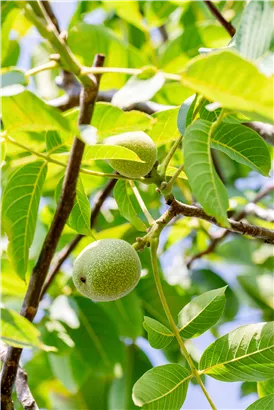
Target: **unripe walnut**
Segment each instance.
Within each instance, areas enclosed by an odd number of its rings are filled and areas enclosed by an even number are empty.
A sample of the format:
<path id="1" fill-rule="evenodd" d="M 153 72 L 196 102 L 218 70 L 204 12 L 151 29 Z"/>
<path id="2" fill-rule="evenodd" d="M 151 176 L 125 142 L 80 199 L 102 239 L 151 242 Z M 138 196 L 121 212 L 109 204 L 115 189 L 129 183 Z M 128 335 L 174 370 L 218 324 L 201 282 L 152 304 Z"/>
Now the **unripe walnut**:
<path id="1" fill-rule="evenodd" d="M 73 269 L 73 280 L 76 287 L 80 293 L 94 301 L 110 301 L 118 299 L 126 295 L 133 290 L 139 281 L 141 270 L 141 264 L 137 253 L 128 242 L 118 239 L 102 239 L 94 242 L 87 246 L 79 255 L 75 261 Z"/>
<path id="2" fill-rule="evenodd" d="M 116 145 L 124 147 L 129 149 L 136 153 L 143 162 L 144 163 L 124 160 L 109 160 L 109 164 L 120 174 L 129 178 L 138 178 L 142 177 L 146 175 L 150 172 L 152 168 L 155 163 L 157 155 L 157 150 L 155 145 L 152 139 L 145 133 L 141 131 L 137 131 L 135 132 L 131 132 L 120 134 L 116 136 L 110 137 L 105 140 L 105 143 L 109 145 Z"/>

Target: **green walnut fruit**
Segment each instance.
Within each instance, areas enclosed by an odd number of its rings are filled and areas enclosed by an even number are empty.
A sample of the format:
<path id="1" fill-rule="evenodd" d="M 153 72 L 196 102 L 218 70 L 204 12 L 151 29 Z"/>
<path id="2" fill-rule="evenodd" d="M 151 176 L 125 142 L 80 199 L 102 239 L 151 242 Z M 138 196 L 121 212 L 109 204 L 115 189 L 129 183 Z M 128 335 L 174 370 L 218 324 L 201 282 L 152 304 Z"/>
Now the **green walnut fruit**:
<path id="1" fill-rule="evenodd" d="M 141 265 L 137 253 L 131 245 L 124 240 L 114 239 L 102 239 L 94 242 L 87 246 L 79 255 L 75 261 L 73 269 L 73 280 L 76 287 L 80 293 L 94 301 L 110 301 L 118 299 L 126 295 L 133 290 L 139 281 L 141 270 Z"/>
<path id="2" fill-rule="evenodd" d="M 110 137 L 105 141 L 106 144 L 111 145 L 118 145 L 129 149 L 135 152 L 144 163 L 124 160 L 109 160 L 109 163 L 115 171 L 116 171 L 120 174 L 129 178 L 139 178 L 148 174 L 151 170 L 156 161 L 157 153 L 156 147 L 152 139 L 145 133 L 141 131 L 135 131 L 137 132 L 132 132 L 120 134 L 116 136 Z"/>

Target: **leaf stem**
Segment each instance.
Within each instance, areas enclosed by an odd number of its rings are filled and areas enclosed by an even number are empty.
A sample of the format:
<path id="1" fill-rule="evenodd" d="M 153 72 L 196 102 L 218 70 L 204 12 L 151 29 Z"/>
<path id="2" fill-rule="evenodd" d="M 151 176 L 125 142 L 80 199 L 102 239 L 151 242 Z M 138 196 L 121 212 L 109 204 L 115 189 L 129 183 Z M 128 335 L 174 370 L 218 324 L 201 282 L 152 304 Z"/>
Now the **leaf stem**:
<path id="1" fill-rule="evenodd" d="M 59 66 L 58 62 L 54 60 L 50 60 L 50 61 L 46 63 L 39 66 L 33 68 L 25 72 L 25 76 L 29 77 L 37 74 L 44 71 L 53 69 Z"/>
<path id="2" fill-rule="evenodd" d="M 168 191 L 169 192 L 172 188 L 173 184 L 175 183 L 177 179 L 180 175 L 184 169 L 184 164 L 182 164 L 177 170 L 168 182 L 164 190 Z"/>
<path id="3" fill-rule="evenodd" d="M 183 137 L 181 134 L 176 141 L 173 144 L 171 148 L 159 168 L 159 173 L 162 178 L 165 178 L 167 168 L 176 150 L 180 144 L 183 138 Z"/>
<path id="4" fill-rule="evenodd" d="M 153 217 L 152 217 L 147 208 L 139 192 L 139 191 L 132 180 L 129 181 L 134 194 L 141 208 L 141 209 L 145 216 L 150 226 L 151 225 L 155 223 L 155 221 Z"/>
<path id="5" fill-rule="evenodd" d="M 184 344 L 179 331 L 173 318 L 166 299 L 163 289 L 158 269 L 157 252 L 159 240 L 159 237 L 156 236 L 151 239 L 150 247 L 151 251 L 151 257 L 153 272 L 154 277 L 157 289 L 163 308 L 168 319 L 173 332 L 184 355 L 191 369 L 193 375 L 196 379 L 203 391 L 210 405 L 213 410 L 217 410 L 210 396 L 205 387 L 198 371 L 196 368 L 194 363 Z"/>
<path id="6" fill-rule="evenodd" d="M 4 133 L 1 133 L 1 137 L 5 139 L 6 141 L 23 149 L 31 153 L 36 156 L 41 158 L 48 162 L 61 166 L 65 168 L 67 167 L 67 164 L 53 158 L 50 155 L 41 153 L 34 150 L 20 143 L 11 137 L 7 136 L 6 132 L 2 132 Z M 128 178 L 121 175 L 109 173 L 104 173 L 102 172 L 89 170 L 85 168 L 81 167 L 80 169 L 80 173 L 82 173 L 95 176 L 107 178 L 116 179 L 128 180 Z"/>
<path id="7" fill-rule="evenodd" d="M 142 73 L 143 72 L 143 68 L 137 68 L 139 69 L 134 68 L 130 68 L 110 67 L 104 67 L 100 68 L 90 67 L 82 67 L 81 73 L 85 75 L 88 74 L 98 74 L 113 73 L 117 73 L 133 75 L 138 75 Z M 181 75 L 163 72 L 161 71 L 166 79 L 177 81 L 181 81 Z"/>

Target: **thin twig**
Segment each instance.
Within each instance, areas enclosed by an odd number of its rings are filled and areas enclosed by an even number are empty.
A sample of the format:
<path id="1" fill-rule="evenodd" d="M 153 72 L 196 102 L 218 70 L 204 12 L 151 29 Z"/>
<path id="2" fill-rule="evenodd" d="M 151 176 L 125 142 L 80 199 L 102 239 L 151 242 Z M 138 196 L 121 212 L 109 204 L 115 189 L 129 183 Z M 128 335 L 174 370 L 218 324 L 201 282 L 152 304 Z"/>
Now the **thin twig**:
<path id="1" fill-rule="evenodd" d="M 204 2 L 210 11 L 216 18 L 220 23 L 226 30 L 232 38 L 235 35 L 236 31 L 233 25 L 224 18 L 216 6 L 210 1 L 208 1 L 204 0 Z"/>
<path id="2" fill-rule="evenodd" d="M 59 271 L 63 263 L 69 256 L 84 236 L 79 233 L 69 244 L 60 251 L 56 258 L 56 262 L 53 266 L 46 280 L 42 290 L 40 299 L 42 299 L 45 294 L 53 281 L 56 275 Z M 111 192 L 117 181 L 118 180 L 114 179 L 110 180 L 104 189 L 99 196 L 92 211 L 90 221 L 90 228 L 92 229 L 94 226 L 98 215 L 104 202 Z"/>
<path id="3" fill-rule="evenodd" d="M 19 366 L 18 369 L 16 377 L 15 385 L 16 389 L 17 397 L 22 406 L 24 410 L 39 410 L 39 409 L 28 385 L 28 378 L 27 374 L 25 370 Z M 0 356 L 2 363 L 4 360 L 8 349 L 9 348 L 1 342 L 0 352 Z"/>
<path id="4" fill-rule="evenodd" d="M 25 317 L 32 322 L 37 312 L 41 292 L 48 272 L 49 267 L 53 257 L 61 235 L 66 222 L 72 209 L 76 193 L 76 186 L 79 173 L 85 145 L 80 139 L 75 138 L 73 144 L 69 161 L 67 167 L 61 194 L 53 220 L 43 245 L 37 262 L 33 270 L 21 310 L 21 315 Z M 12 388 L 15 380 L 22 349 L 13 347 L 9 347 L 3 366 L 1 382 L 1 401 L 3 410 L 10 408 L 12 401 Z M 100 77 L 96 78 L 94 76 L 94 80 L 89 79 L 88 83 L 84 78 L 84 86 L 82 89 L 80 100 L 80 110 L 78 122 L 80 125 L 85 124 L 90 124 L 98 91 Z M 104 61 L 104 56 L 100 55 L 96 55 L 94 65 L 98 66 L 102 66 Z M 61 43 L 66 50 L 65 54 L 70 56 L 70 52 L 65 45 Z M 72 64 L 72 70 L 76 67 Z M 60 48 L 56 51 L 60 52 Z M 59 47 L 59 42 L 57 41 Z"/>

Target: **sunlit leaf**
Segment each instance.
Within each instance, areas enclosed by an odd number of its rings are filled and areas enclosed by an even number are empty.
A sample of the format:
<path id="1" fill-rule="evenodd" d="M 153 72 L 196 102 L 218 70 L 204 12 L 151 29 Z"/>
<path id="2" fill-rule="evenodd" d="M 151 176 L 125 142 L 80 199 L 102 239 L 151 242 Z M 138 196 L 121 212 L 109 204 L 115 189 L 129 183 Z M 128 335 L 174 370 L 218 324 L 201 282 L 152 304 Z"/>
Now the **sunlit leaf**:
<path id="1" fill-rule="evenodd" d="M 1 339 L 7 344 L 15 347 L 22 348 L 39 348 L 48 351 L 54 349 L 44 345 L 39 338 L 40 334 L 39 330 L 30 322 L 25 318 L 15 311 L 10 309 L 1 308 Z"/>
<path id="2" fill-rule="evenodd" d="M 68 44 L 71 49 L 77 56 L 84 65 L 91 66 L 96 53 L 101 53 L 106 56 L 105 65 L 107 67 L 134 67 L 139 68 L 148 64 L 147 60 L 141 52 L 122 40 L 106 27 L 101 25 L 88 24 L 81 22 L 74 25 L 69 31 Z M 119 73 L 119 74 L 112 73 L 110 74 L 105 74 L 102 78 L 100 86 L 101 89 L 107 89 L 120 88 L 126 82 L 127 76 Z"/>
<path id="3" fill-rule="evenodd" d="M 173 108 L 167 110 L 156 113 L 152 115 L 152 118 L 156 120 L 152 128 L 148 133 L 156 145 L 162 145 L 177 139 L 179 137 L 180 133 L 177 127 L 177 119 L 179 108 Z"/>
<path id="4" fill-rule="evenodd" d="M 258 393 L 260 398 L 267 396 L 271 394 L 274 394 L 274 378 L 264 381 L 261 381 L 257 383 L 257 387 Z"/>
<path id="5" fill-rule="evenodd" d="M 47 171 L 47 163 L 43 161 L 32 162 L 16 169 L 10 177 L 3 194 L 2 205 L 2 216 L 3 226 L 9 238 L 8 253 L 10 259 L 18 275 L 24 279 L 27 268 L 29 251 L 30 246 L 33 240 L 36 225 L 38 208 L 43 185 Z"/>
<path id="6" fill-rule="evenodd" d="M 1 137 L 0 142 L 0 150 L 1 150 L 0 154 L 1 168 L 5 162 L 6 155 L 7 151 L 7 143 L 5 139 Z"/>
<path id="7" fill-rule="evenodd" d="M 274 405 L 274 394 L 272 394 L 258 400 L 250 405 L 246 410 L 270 410 Z"/>
<path id="8" fill-rule="evenodd" d="M 144 374 L 135 384 L 133 390 L 133 400 L 136 405 L 146 409 L 153 409 L 157 408 L 167 410 L 180 410 L 184 402 L 186 395 L 189 381 L 192 376 L 189 371 L 180 365 L 176 364 L 166 364 L 166 365 L 155 367 Z"/>
<path id="9" fill-rule="evenodd" d="M 156 349 L 162 349 L 168 346 L 174 338 L 174 334 L 165 326 L 161 323 L 147 316 L 145 316 L 143 325 L 148 334 L 148 339 L 151 346 Z"/>
<path id="10" fill-rule="evenodd" d="M 218 339 L 205 350 L 200 361 L 200 369 L 204 373 L 218 380 L 227 382 L 240 381 L 261 381 L 269 379 L 273 376 L 274 362 L 273 363 L 274 345 L 274 322 L 268 322 L 242 326 L 222 337 Z"/>
<path id="11" fill-rule="evenodd" d="M 222 107 L 240 111 L 260 120 L 269 120 L 273 121 L 273 83 L 271 78 L 264 76 L 254 64 L 245 60 L 234 52 L 230 51 L 224 50 L 197 57 L 190 62 L 182 74 L 182 82 L 187 86 L 202 94 L 211 101 L 219 102 Z M 249 87 L 245 86 L 252 80 L 253 87 Z"/>
<path id="12" fill-rule="evenodd" d="M 104 144 L 105 145 L 100 144 L 96 145 L 87 146 L 85 150 L 84 159 L 85 161 L 90 160 L 96 160 L 100 159 L 105 160 L 118 159 L 137 162 L 143 162 L 138 156 L 135 152 L 127 148 L 120 146 L 116 146 Z"/>
<path id="13" fill-rule="evenodd" d="M 119 134 L 124 132 L 137 131 L 145 131 L 148 129 L 150 129 L 153 123 L 153 119 L 148 115 L 144 113 L 137 111 L 124 112 L 124 111 L 107 103 L 102 103 L 100 102 L 96 104 L 94 114 L 92 120 L 92 124 L 98 131 L 98 136 L 102 139 L 108 136 Z"/>
<path id="14" fill-rule="evenodd" d="M 189 338 L 196 337 L 200 335 L 213 326 L 220 318 L 223 312 L 225 304 L 225 293 L 226 287 L 221 288 L 213 290 L 206 292 L 195 298 L 181 310 L 178 316 L 179 322 L 179 327 L 180 333 L 183 338 Z"/>
<path id="15" fill-rule="evenodd" d="M 146 231 L 146 226 L 142 220 L 138 217 L 136 204 L 134 202 L 136 201 L 133 193 L 128 181 L 119 180 L 116 184 L 114 190 L 114 196 L 121 214 L 123 216 L 138 230 L 142 231 Z"/>
<path id="16" fill-rule="evenodd" d="M 16 131 L 23 131 L 25 130 L 32 131 L 59 130 L 64 131 L 70 131 L 69 122 L 54 108 L 49 106 L 34 94 L 27 90 L 21 91 L 7 97 L 2 97 L 2 117 L 5 127 L 9 133 Z"/>
<path id="17" fill-rule="evenodd" d="M 184 139 L 184 147 L 185 169 L 193 193 L 204 208 L 207 213 L 213 216 L 215 216 L 218 221 L 226 226 L 228 225 L 226 211 L 228 208 L 228 195 L 225 187 L 216 172 L 212 159 L 210 149 L 210 138 L 209 133 L 210 127 L 210 123 L 204 120 L 197 120 L 187 128 Z"/>
<path id="18" fill-rule="evenodd" d="M 139 10 L 139 5 L 138 1 L 132 1 L 128 2 L 120 1 L 103 1 L 104 6 L 109 10 L 115 10 L 115 12 L 120 18 L 129 23 L 142 30 L 146 29 L 141 12 Z"/>

